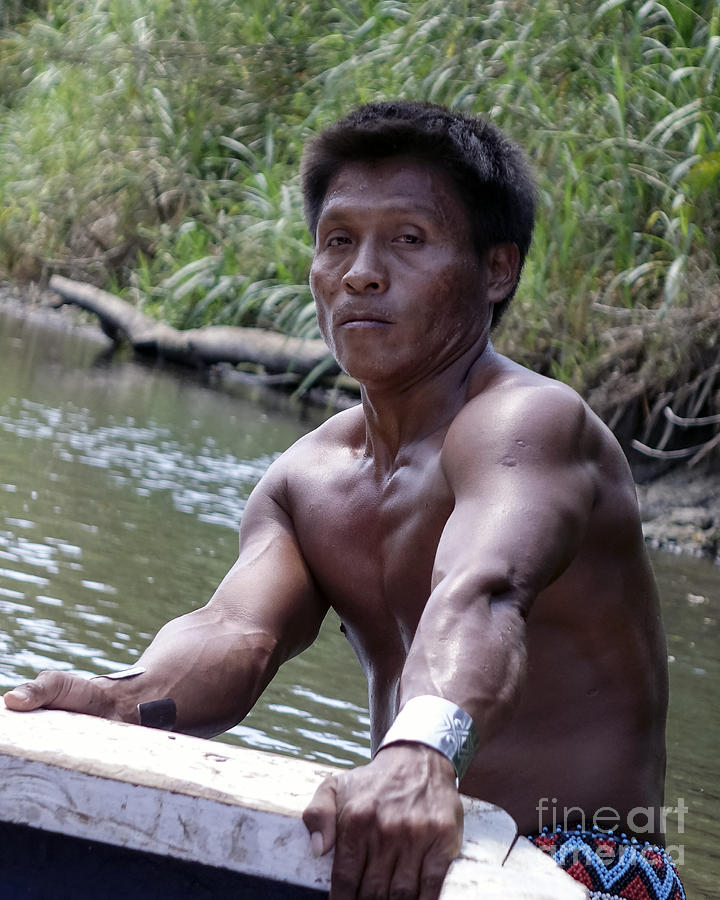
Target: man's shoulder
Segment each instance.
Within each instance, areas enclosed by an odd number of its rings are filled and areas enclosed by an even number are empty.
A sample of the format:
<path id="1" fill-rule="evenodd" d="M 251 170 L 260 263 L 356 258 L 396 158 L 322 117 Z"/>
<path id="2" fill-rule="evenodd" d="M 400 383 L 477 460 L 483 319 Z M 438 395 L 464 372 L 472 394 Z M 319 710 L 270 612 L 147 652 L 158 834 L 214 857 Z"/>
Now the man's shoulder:
<path id="1" fill-rule="evenodd" d="M 501 431 L 518 428 L 554 429 L 559 426 L 578 428 L 596 418 L 580 395 L 568 385 L 528 369 L 504 357 L 498 357 L 499 361 L 488 376 L 479 383 L 456 418 L 454 425 L 466 429 L 482 422 L 484 431 L 488 425 Z"/>
<path id="2" fill-rule="evenodd" d="M 548 457 L 558 456 L 591 459 L 607 453 L 613 455 L 622 453 L 613 434 L 572 387 L 554 379 L 540 375 L 500 355 L 489 376 L 480 381 L 448 430 L 444 449 L 446 454 L 482 452 L 506 454 L 514 446 Z"/>
<path id="3" fill-rule="evenodd" d="M 509 491 L 511 483 L 546 499 L 554 490 L 556 497 L 585 499 L 598 513 L 595 520 L 635 528 L 637 505 L 633 479 L 624 453 L 613 433 L 590 408 L 577 392 L 565 384 L 530 371 L 509 361 L 500 365 L 492 377 L 461 409 L 446 434 L 442 452 L 443 473 L 453 491 Z"/>
<path id="4" fill-rule="evenodd" d="M 264 497 L 275 503 L 287 512 L 291 509 L 299 485 L 304 490 L 311 489 L 312 478 L 315 474 L 325 480 L 337 461 L 357 444 L 362 430 L 362 412 L 357 406 L 336 414 L 319 426 L 298 439 L 270 465 L 253 493 Z"/>
<path id="5" fill-rule="evenodd" d="M 531 391 L 544 393 L 550 396 L 564 397 L 568 402 L 571 398 L 581 400 L 579 394 L 572 388 L 566 384 L 548 376 L 539 373 L 499 353 L 495 353 L 491 364 L 487 370 L 487 377 L 480 382 L 479 389 L 471 399 L 475 400 L 482 397 L 511 396 Z"/>
<path id="6" fill-rule="evenodd" d="M 362 444 L 365 432 L 362 408 L 358 405 L 334 415 L 317 427 L 300 438 L 277 459 L 272 468 L 285 476 L 295 475 L 299 472 L 307 472 L 308 466 L 316 467 L 328 462 L 334 454 L 351 450 Z"/>

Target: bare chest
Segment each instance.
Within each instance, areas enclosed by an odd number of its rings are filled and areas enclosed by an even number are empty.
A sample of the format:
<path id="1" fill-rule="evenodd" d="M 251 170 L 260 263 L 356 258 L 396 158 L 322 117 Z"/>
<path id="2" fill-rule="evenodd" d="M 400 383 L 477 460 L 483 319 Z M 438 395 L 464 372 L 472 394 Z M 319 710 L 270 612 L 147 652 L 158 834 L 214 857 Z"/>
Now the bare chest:
<path id="1" fill-rule="evenodd" d="M 430 592 L 432 572 L 438 543 L 454 502 L 440 465 L 439 454 L 435 452 L 417 456 L 401 466 L 388 478 L 378 478 L 371 461 L 344 457 L 305 479 L 293 503 L 293 520 L 303 555 L 321 591 L 362 645 L 393 636 L 408 647 Z"/>

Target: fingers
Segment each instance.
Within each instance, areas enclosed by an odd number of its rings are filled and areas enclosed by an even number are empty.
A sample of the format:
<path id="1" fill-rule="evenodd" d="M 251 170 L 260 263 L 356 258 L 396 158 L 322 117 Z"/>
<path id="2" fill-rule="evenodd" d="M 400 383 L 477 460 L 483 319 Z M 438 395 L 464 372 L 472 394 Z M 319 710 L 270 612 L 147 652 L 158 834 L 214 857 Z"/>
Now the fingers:
<path id="1" fill-rule="evenodd" d="M 361 803 L 354 808 L 341 791 L 338 801 L 339 810 L 330 900 L 426 900 L 438 900 L 444 879 L 450 864 L 460 850 L 462 827 L 451 815 L 432 817 L 419 821 L 398 821 L 374 807 Z"/>
<path id="2" fill-rule="evenodd" d="M 363 891 L 359 893 L 360 897 L 388 897 L 392 900 L 438 900 L 448 868 L 458 852 L 455 843 L 446 841 L 436 842 L 429 846 L 425 844 L 420 833 L 414 834 L 408 832 L 399 857 L 389 866 L 379 867 L 377 880 L 373 871 L 374 865 L 368 861 L 363 878 Z M 375 882 L 382 887 L 379 892 L 375 892 Z"/>
<path id="3" fill-rule="evenodd" d="M 436 751 L 411 749 L 393 754 L 390 747 L 371 763 L 323 782 L 303 815 L 316 853 L 335 847 L 331 885 L 330 900 L 438 900 L 445 875 L 462 842 L 463 810 L 453 779 L 449 780 Z"/>
<path id="4" fill-rule="evenodd" d="M 303 813 L 303 820 L 305 825 L 310 833 L 313 856 L 320 856 L 326 853 L 335 845 L 336 835 L 337 805 L 337 781 L 335 775 L 324 780 L 316 791 L 312 800 Z"/>
<path id="5" fill-rule="evenodd" d="M 386 861 L 384 866 L 376 851 L 372 858 L 374 865 L 371 871 L 366 871 L 367 853 L 366 835 L 350 840 L 343 836 L 337 841 L 331 879 L 330 900 L 355 900 L 359 898 L 385 898 L 389 875 Z"/>
<path id="6" fill-rule="evenodd" d="M 432 855 L 428 854 L 424 860 L 420 876 L 420 891 L 417 900 L 437 900 L 441 891 L 445 876 L 452 861 L 456 854 L 448 854 Z"/>
<path id="7" fill-rule="evenodd" d="M 422 856 L 417 853 L 418 847 L 407 846 L 399 858 L 390 855 L 386 848 L 384 853 L 376 848 L 366 865 L 361 887 L 357 895 L 362 898 L 392 898 L 392 900 L 417 900 L 419 893 L 418 887 L 419 881 L 418 875 L 422 862 Z"/>
<path id="8" fill-rule="evenodd" d="M 373 831 L 373 825 L 369 825 L 350 840 L 342 831 L 338 836 L 333 867 L 330 900 L 423 900 L 438 900 L 447 871 L 456 854 L 447 846 L 427 846 L 418 835 L 407 834 L 397 854 L 398 843 L 391 836 Z"/>
<path id="9" fill-rule="evenodd" d="M 93 715 L 102 716 L 108 714 L 108 705 L 106 697 L 98 685 L 88 680 L 62 672 L 54 671 L 46 671 L 39 674 L 35 680 L 18 686 L 3 696 L 6 708 L 17 711 L 29 711 L 40 708 L 61 709 Z"/>

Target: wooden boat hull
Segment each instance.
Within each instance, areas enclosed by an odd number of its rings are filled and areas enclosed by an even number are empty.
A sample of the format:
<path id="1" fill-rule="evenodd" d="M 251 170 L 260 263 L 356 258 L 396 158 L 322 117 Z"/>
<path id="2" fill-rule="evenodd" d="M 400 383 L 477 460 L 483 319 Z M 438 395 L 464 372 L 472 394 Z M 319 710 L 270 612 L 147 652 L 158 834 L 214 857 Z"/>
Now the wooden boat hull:
<path id="1" fill-rule="evenodd" d="M 170 897 L 174 899 L 225 896 L 308 899 L 327 896 L 333 854 L 313 859 L 301 814 L 322 778 L 336 770 L 312 763 L 185 736 L 58 711 L 11 713 L 0 704 L 0 871 L 3 898 L 100 900 L 104 897 Z M 461 854 L 451 867 L 442 892 L 442 900 L 483 897 L 487 900 L 583 900 L 587 892 L 523 838 L 517 839 L 514 820 L 498 807 L 465 797 L 465 837 Z"/>

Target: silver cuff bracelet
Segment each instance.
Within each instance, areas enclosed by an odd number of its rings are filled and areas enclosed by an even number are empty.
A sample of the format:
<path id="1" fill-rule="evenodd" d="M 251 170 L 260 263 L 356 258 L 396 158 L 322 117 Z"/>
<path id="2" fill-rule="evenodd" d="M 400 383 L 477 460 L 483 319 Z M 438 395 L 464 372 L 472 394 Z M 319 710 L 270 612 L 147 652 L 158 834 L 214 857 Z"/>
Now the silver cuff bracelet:
<path id="1" fill-rule="evenodd" d="M 421 743 L 438 751 L 448 758 L 454 767 L 458 781 L 464 776 L 478 747 L 478 736 L 471 716 L 454 703 L 441 697 L 430 695 L 425 695 L 412 698 L 405 704 L 383 739 L 378 750 L 397 742 L 405 741 Z"/>

